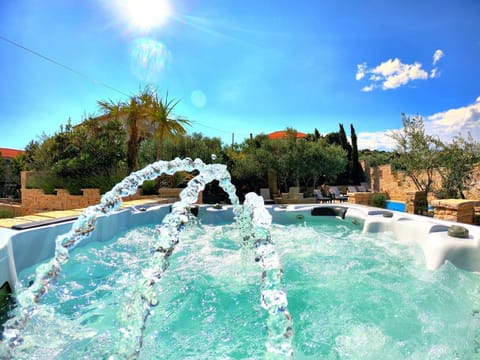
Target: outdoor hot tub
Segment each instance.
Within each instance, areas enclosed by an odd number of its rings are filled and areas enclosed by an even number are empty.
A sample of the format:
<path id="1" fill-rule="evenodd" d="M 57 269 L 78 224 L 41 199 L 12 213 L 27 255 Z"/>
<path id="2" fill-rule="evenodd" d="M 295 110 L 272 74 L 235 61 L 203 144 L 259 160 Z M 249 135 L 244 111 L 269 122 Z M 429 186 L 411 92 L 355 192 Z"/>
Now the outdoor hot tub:
<path id="1" fill-rule="evenodd" d="M 271 235 L 283 267 L 290 314 L 293 318 L 293 354 L 299 356 L 354 358 L 360 356 L 402 358 L 412 356 L 424 359 L 433 354 L 449 355 L 462 354 L 467 358 L 479 350 L 475 348 L 480 280 L 475 272 L 480 268 L 480 231 L 476 226 L 461 225 L 469 232 L 457 237 L 451 230 L 453 223 L 392 211 L 350 204 L 265 206 L 272 219 Z M 232 206 L 200 205 L 193 212 L 198 222 L 187 228 L 170 260 L 170 266 L 159 283 L 159 301 L 142 335 L 142 349 L 134 358 L 168 358 L 203 357 L 257 358 L 263 356 L 266 318 L 259 312 L 257 283 L 260 275 L 254 266 L 246 263 L 241 239 L 234 225 L 235 216 Z M 60 358 L 76 358 L 80 356 L 107 357 L 123 342 L 121 333 L 115 334 L 119 313 L 118 306 L 127 289 L 134 285 L 135 271 L 141 272 L 143 257 L 148 255 L 148 237 L 171 209 L 170 204 L 123 208 L 109 216 L 99 216 L 95 230 L 72 253 L 59 278 L 40 302 L 55 308 L 58 319 L 49 321 L 39 340 L 35 335 L 42 323 L 33 316 L 25 336 L 34 344 L 18 353 L 26 358 L 34 354 L 39 358 L 47 358 L 54 353 Z M 1 229 L 0 270 L 2 284 L 8 283 L 12 289 L 32 283 L 36 266 L 54 255 L 55 238 L 69 230 L 72 221 L 20 230 Z M 45 340 L 64 332 L 67 343 L 56 340 L 50 345 L 43 344 Z M 447 330 L 454 325 L 455 331 Z"/>
<path id="2" fill-rule="evenodd" d="M 76 220 L 60 219 L 58 223 L 29 224 L 18 230 L 4 228 L 0 232 L 0 284 L 15 291 L 8 320 L 3 323 L 3 338 L 0 344 L 0 359 L 67 359 L 90 358 L 109 359 L 262 358 L 364 358 L 377 359 L 474 358 L 479 354 L 480 282 L 477 273 L 480 267 L 480 235 L 478 227 L 450 223 L 398 212 L 350 204 L 266 206 L 260 196 L 249 192 L 241 205 L 225 165 L 203 163 L 199 158 L 156 162 L 131 174 L 102 196 L 99 204 L 86 208 Z M 180 170 L 198 173 L 180 194 L 180 200 L 171 205 L 142 206 L 121 208 L 121 199 L 132 195 L 145 180 L 153 180 L 161 174 L 171 175 Z M 234 205 L 195 205 L 199 193 L 215 179 Z"/>
<path id="3" fill-rule="evenodd" d="M 471 271 L 480 271 L 480 230 L 478 226 L 454 223 L 400 212 L 350 204 L 329 205 L 315 205 L 265 206 L 273 216 L 272 223 L 285 223 L 302 221 L 319 216 L 330 216 L 340 218 L 346 222 L 358 222 L 364 233 L 386 232 L 393 239 L 421 247 L 424 252 L 426 268 L 436 270 L 448 260 L 456 266 Z M 54 222 L 43 226 L 34 226 L 25 230 L 17 230 L 0 228 L 0 285 L 8 284 L 14 290 L 19 273 L 26 268 L 52 257 L 54 253 L 55 238 L 69 230 L 74 220 Z M 160 223 L 162 218 L 171 210 L 169 205 L 147 206 L 149 205 L 123 209 L 110 216 L 100 217 L 95 230 L 87 241 L 96 241 L 103 238 L 109 238 L 117 233 L 136 226 L 147 224 Z M 199 217 L 203 223 L 231 223 L 235 219 L 231 208 L 225 207 L 219 210 L 211 206 L 200 206 Z M 470 232 L 466 238 L 453 237 L 448 230 L 453 225 L 460 225 Z"/>

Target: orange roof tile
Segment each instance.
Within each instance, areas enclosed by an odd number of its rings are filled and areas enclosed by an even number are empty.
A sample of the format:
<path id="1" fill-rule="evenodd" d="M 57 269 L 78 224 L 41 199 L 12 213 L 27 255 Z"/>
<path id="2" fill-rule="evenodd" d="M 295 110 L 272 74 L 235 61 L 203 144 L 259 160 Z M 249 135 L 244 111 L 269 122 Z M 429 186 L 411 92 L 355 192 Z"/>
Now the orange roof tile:
<path id="1" fill-rule="evenodd" d="M 276 131 L 267 135 L 269 139 L 287 139 L 288 137 L 287 131 Z M 303 138 L 307 137 L 307 134 L 300 132 L 296 132 L 296 138 Z"/>
<path id="2" fill-rule="evenodd" d="M 23 150 L 19 150 L 7 148 L 0 148 L 0 153 L 1 157 L 5 158 L 9 158 L 12 159 L 16 157 L 21 154 L 25 153 L 25 151 Z"/>

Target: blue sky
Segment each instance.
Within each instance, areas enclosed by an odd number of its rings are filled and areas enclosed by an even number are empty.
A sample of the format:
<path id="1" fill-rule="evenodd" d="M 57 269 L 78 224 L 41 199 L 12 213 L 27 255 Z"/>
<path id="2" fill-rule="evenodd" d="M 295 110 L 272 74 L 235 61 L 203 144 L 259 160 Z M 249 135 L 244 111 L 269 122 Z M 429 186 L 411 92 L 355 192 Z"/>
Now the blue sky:
<path id="1" fill-rule="evenodd" d="M 393 146 L 387 132 L 401 127 L 401 113 L 424 116 L 427 132 L 446 140 L 459 133 L 466 137 L 468 130 L 476 140 L 480 140 L 480 0 L 407 0 L 394 2 L 385 0 L 296 0 L 208 0 L 123 0 L 10 0 L 0 2 L 0 147 L 22 148 L 43 133 L 51 136 L 70 118 L 73 124 L 81 122 L 86 115 L 98 114 L 97 100 L 123 100 L 147 84 L 153 84 L 160 93 L 179 100 L 175 114 L 193 121 L 189 131 L 222 138 L 225 143 L 242 141 L 251 134 L 267 133 L 291 127 L 303 132 L 312 132 L 316 128 L 323 134 L 337 130 L 341 122 L 349 134 L 350 123 L 354 125 L 361 148 L 384 149 Z"/>

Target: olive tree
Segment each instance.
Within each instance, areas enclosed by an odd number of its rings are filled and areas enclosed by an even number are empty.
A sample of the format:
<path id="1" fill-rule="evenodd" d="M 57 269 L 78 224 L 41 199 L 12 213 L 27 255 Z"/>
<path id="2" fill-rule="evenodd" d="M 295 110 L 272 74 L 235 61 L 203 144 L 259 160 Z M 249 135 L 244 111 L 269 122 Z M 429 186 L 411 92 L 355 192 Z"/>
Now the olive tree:
<path id="1" fill-rule="evenodd" d="M 305 168 L 304 175 L 309 183 L 315 188 L 319 182 L 319 179 L 324 178 L 327 183 L 335 183 L 338 176 L 344 172 L 348 162 L 346 151 L 341 146 L 333 144 L 328 144 L 324 139 L 323 141 L 313 142 L 307 142 L 304 156 L 304 160 L 307 165 Z"/>
<path id="2" fill-rule="evenodd" d="M 466 139 L 458 135 L 453 140 L 450 144 L 443 144 L 440 154 L 441 167 L 438 168 L 442 181 L 441 188 L 437 191 L 436 195 L 441 198 L 460 198 L 465 199 L 464 193 L 472 179 L 472 172 L 474 165 L 480 161 L 480 144 L 474 141 L 470 134 Z"/>
<path id="3" fill-rule="evenodd" d="M 474 165 L 480 160 L 480 148 L 478 143 L 473 140 L 471 136 L 464 138 L 459 135 L 454 138 L 451 143 L 446 143 L 431 135 L 426 134 L 422 117 L 418 116 L 407 116 L 403 114 L 402 119 L 404 128 L 395 132 L 390 136 L 396 141 L 398 156 L 394 158 L 393 163 L 397 168 L 405 170 L 419 190 L 424 191 L 427 195 L 430 191 L 435 191 L 436 196 L 442 198 L 465 198 L 464 191 L 471 176 Z M 433 187 L 434 174 L 439 174 L 442 182 Z"/>
<path id="4" fill-rule="evenodd" d="M 100 187 L 102 191 L 106 191 L 125 174 L 122 170 L 125 166 L 126 151 L 125 144 L 125 132 L 120 121 L 112 121 L 101 123 L 96 119 L 87 119 L 81 124 L 74 127 L 68 122 L 65 126 L 61 126 L 60 131 L 50 137 L 45 137 L 41 143 L 32 143 L 29 147 L 31 157 L 30 161 L 34 169 L 43 173 L 36 186 L 40 186 L 49 192 L 56 188 L 66 188 L 72 193 L 79 193 L 81 188 L 92 187 Z"/>
<path id="5" fill-rule="evenodd" d="M 395 140 L 398 157 L 394 159 L 394 167 L 404 170 L 411 179 L 419 191 L 423 191 L 427 196 L 432 190 L 434 175 L 440 164 L 440 151 L 442 144 L 436 137 L 426 134 L 422 116 L 409 116 L 402 114 L 403 129 L 391 132 L 390 136 Z"/>
<path id="6" fill-rule="evenodd" d="M 222 153 L 223 155 L 222 143 L 220 138 L 212 137 L 212 138 L 204 136 L 200 133 L 195 132 L 194 134 L 175 137 L 169 137 L 164 140 L 162 147 L 161 159 L 166 160 L 171 160 L 177 157 L 182 158 L 189 157 L 193 159 L 200 158 L 203 162 L 208 163 L 212 162 L 212 154 L 216 154 L 218 162 L 223 162 Z M 140 144 L 139 155 L 139 164 L 143 167 L 157 160 L 157 151 L 158 147 L 156 138 L 151 138 L 144 141 Z"/>

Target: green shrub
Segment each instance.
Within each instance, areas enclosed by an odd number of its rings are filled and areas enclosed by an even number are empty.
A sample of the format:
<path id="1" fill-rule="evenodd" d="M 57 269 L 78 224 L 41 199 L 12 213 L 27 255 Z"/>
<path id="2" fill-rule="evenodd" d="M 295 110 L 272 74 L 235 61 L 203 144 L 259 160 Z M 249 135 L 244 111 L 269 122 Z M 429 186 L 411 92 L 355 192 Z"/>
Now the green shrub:
<path id="1" fill-rule="evenodd" d="M 386 201 L 387 199 L 385 195 L 380 193 L 374 193 L 371 198 L 370 201 L 370 205 L 375 207 L 384 208 L 386 207 Z"/>
<path id="2" fill-rule="evenodd" d="M 26 187 L 29 189 L 42 189 L 45 194 L 55 194 L 55 189 L 60 187 L 56 183 L 56 179 L 52 177 L 49 172 L 36 172 L 29 175 L 27 179 Z"/>
<path id="3" fill-rule="evenodd" d="M 95 173 L 76 176 L 62 176 L 56 175 L 51 172 L 39 172 L 30 176 L 27 181 L 27 188 L 35 188 L 42 189 L 45 194 L 56 194 L 55 189 L 65 189 L 72 195 L 82 195 L 82 189 L 89 188 L 99 188 L 101 194 L 103 194 L 111 189 L 125 177 L 125 173 L 122 169 L 117 169 L 108 174 L 95 174 Z"/>
<path id="4" fill-rule="evenodd" d="M 155 180 L 145 180 L 142 185 L 143 195 L 153 195 L 157 194 Z"/>

